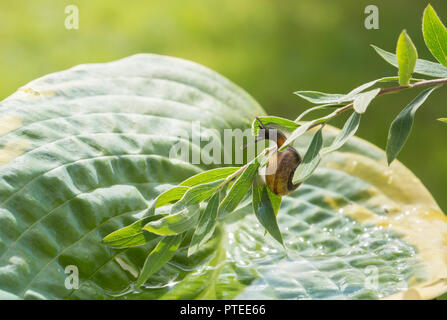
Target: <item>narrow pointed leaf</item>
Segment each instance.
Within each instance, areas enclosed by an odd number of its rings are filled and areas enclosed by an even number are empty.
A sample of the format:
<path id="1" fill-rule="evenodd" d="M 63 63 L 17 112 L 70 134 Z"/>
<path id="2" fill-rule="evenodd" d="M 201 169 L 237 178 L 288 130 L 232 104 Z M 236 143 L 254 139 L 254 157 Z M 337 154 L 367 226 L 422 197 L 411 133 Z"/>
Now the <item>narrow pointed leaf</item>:
<path id="1" fill-rule="evenodd" d="M 264 125 L 275 128 L 276 127 L 279 129 L 284 129 L 290 131 L 292 131 L 299 127 L 299 124 L 291 120 L 279 117 L 271 116 L 259 116 L 258 118 L 261 120 Z M 258 121 L 254 120 L 252 123 L 252 132 L 253 136 L 258 136 L 260 128 L 260 125 Z"/>
<path id="2" fill-rule="evenodd" d="M 280 243 L 283 244 L 283 239 L 279 228 L 277 223 L 275 211 L 271 202 L 267 188 L 258 178 L 253 183 L 253 209 L 257 218 L 260 223 L 273 238 Z"/>
<path id="3" fill-rule="evenodd" d="M 153 215 L 139 220 L 135 222 L 128 226 L 122 228 L 113 232 L 108 235 L 103 239 L 103 243 L 110 247 L 116 249 L 120 249 L 138 246 L 143 245 L 159 236 L 146 231 L 142 228 L 148 223 L 160 219 L 166 216 L 166 214 L 161 214 L 159 215 Z"/>
<path id="4" fill-rule="evenodd" d="M 383 78 L 376 79 L 361 85 L 355 88 L 346 94 L 331 94 L 313 91 L 298 91 L 294 93 L 302 98 L 315 104 L 322 105 L 319 107 L 323 108 L 323 104 L 325 104 L 324 108 L 325 107 L 333 106 L 341 104 L 345 102 L 349 102 L 354 100 L 358 94 L 367 89 L 373 86 L 378 83 L 398 81 L 400 79 L 397 77 L 381 77 Z M 314 109 L 317 110 L 317 108 Z"/>
<path id="5" fill-rule="evenodd" d="M 422 59 L 418 59 L 415 66 L 414 73 L 416 73 L 433 77 L 442 78 L 447 77 L 447 68 L 443 65 Z M 386 51 L 373 45 L 372 46 L 374 49 L 385 61 L 394 66 L 398 68 L 398 64 L 396 55 L 392 53 Z"/>
<path id="6" fill-rule="evenodd" d="M 337 102 L 345 96 L 344 94 L 332 94 L 314 91 L 295 91 L 294 94 L 314 104 L 328 104 Z"/>
<path id="7" fill-rule="evenodd" d="M 255 212 L 256 212 L 258 207 L 261 200 L 261 197 L 262 191 L 265 185 L 265 182 L 264 182 L 259 174 L 256 174 L 252 182 L 252 204 L 254 211 Z"/>
<path id="8" fill-rule="evenodd" d="M 424 91 L 417 96 L 407 107 L 405 107 L 392 123 L 389 132 L 387 145 L 386 149 L 387 159 L 389 165 L 394 160 L 402 149 L 411 131 L 414 120 L 415 113 L 421 105 L 425 102 L 428 97 L 437 87 L 433 87 Z"/>
<path id="9" fill-rule="evenodd" d="M 440 119 L 436 119 L 442 122 L 447 123 L 447 118 L 438 118 Z"/>
<path id="10" fill-rule="evenodd" d="M 150 222 L 144 226 L 144 229 L 150 232 L 161 235 L 172 235 L 181 233 L 192 227 L 196 224 L 200 214 L 199 204 L 210 197 L 215 191 L 220 181 L 220 180 L 209 183 L 198 185 L 189 189 L 180 200 L 173 205 L 171 209 L 171 215 L 165 217 L 156 221 Z"/>
<path id="11" fill-rule="evenodd" d="M 367 89 L 379 83 L 383 83 L 390 82 L 398 81 L 400 79 L 397 77 L 394 76 L 390 77 L 385 77 L 373 80 L 358 87 L 354 89 L 350 92 L 344 97 L 344 101 L 351 101 L 355 98 L 362 92 Z"/>
<path id="12" fill-rule="evenodd" d="M 447 66 L 447 30 L 446 28 L 431 5 L 429 4 L 424 12 L 423 21 L 423 30 L 424 40 L 428 48 L 432 54 L 442 65 Z"/>
<path id="13" fill-rule="evenodd" d="M 155 209 L 160 207 L 174 203 L 183 197 L 185 193 L 189 190 L 189 187 L 181 186 L 177 186 L 167 190 L 158 196 L 153 203 L 149 211 L 149 215 L 151 215 L 155 213 Z"/>
<path id="14" fill-rule="evenodd" d="M 210 199 L 205 209 L 200 217 L 197 227 L 192 237 L 190 245 L 188 251 L 188 256 L 194 254 L 200 247 L 202 245 L 211 238 L 217 223 L 217 218 L 218 210 L 220 199 L 220 193 L 216 192 Z"/>
<path id="15" fill-rule="evenodd" d="M 302 120 L 306 115 L 314 111 L 337 107 L 340 105 L 338 104 L 325 104 L 323 105 L 318 105 L 310 108 L 301 113 L 296 119 L 295 121 L 298 122 Z"/>
<path id="16" fill-rule="evenodd" d="M 323 149 L 321 152 L 322 155 L 335 151 L 342 147 L 348 140 L 350 137 L 354 136 L 359 127 L 361 116 L 358 112 L 353 112 L 349 119 L 347 120 L 342 129 L 334 140 L 329 147 Z"/>
<path id="17" fill-rule="evenodd" d="M 219 207 L 219 216 L 221 217 L 235 210 L 246 194 L 249 190 L 254 176 L 257 171 L 259 166 L 259 162 L 254 159 L 248 166 L 240 175 L 231 187 L 227 194 L 223 200 Z"/>
<path id="18" fill-rule="evenodd" d="M 356 113 L 362 114 L 367 111 L 366 110 L 374 98 L 378 95 L 381 90 L 382 89 L 379 88 L 368 91 L 358 95 L 354 102 L 353 106 Z"/>
<path id="19" fill-rule="evenodd" d="M 199 217 L 200 213 L 200 208 L 197 204 L 195 205 L 191 205 L 174 214 L 169 215 L 162 218 L 158 220 L 149 222 L 144 226 L 144 230 L 160 235 L 174 235 L 182 233 L 195 226 Z"/>
<path id="20" fill-rule="evenodd" d="M 174 255 L 178 249 L 181 243 L 183 238 L 182 234 L 178 235 L 164 237 L 151 252 L 146 259 L 143 267 L 138 278 L 136 285 L 137 288 L 144 284 L 148 279 L 152 275 L 156 272 L 166 263 L 171 260 Z"/>
<path id="21" fill-rule="evenodd" d="M 198 185 L 212 182 L 223 179 L 240 169 L 239 167 L 224 167 L 210 170 L 197 174 L 186 180 L 181 183 L 180 186 L 193 187 Z"/>
<path id="22" fill-rule="evenodd" d="M 171 210 L 171 213 L 175 213 L 184 209 L 192 205 L 196 205 L 212 196 L 215 191 L 217 187 L 221 182 L 221 179 L 213 182 L 198 185 L 189 189 L 184 195 L 178 202 L 174 204 Z"/>
<path id="23" fill-rule="evenodd" d="M 410 83 L 410 79 L 415 67 L 416 63 L 418 57 L 416 48 L 405 30 L 403 30 L 400 35 L 397 44 L 396 53 L 399 69 L 399 81 L 400 85 L 404 86 L 408 86 Z"/>
<path id="24" fill-rule="evenodd" d="M 294 131 L 291 134 L 284 143 L 279 150 L 279 151 L 283 151 L 299 137 L 305 133 L 310 127 L 316 123 L 318 123 L 314 120 L 312 121 L 310 121 L 302 125 Z"/>
<path id="25" fill-rule="evenodd" d="M 305 154 L 303 158 L 302 162 L 295 171 L 292 182 L 295 184 L 300 183 L 307 179 L 314 172 L 318 165 L 321 160 L 320 154 L 319 153 L 322 147 L 323 142 L 322 129 L 321 127 L 315 134 L 308 149 Z"/>
<path id="26" fill-rule="evenodd" d="M 278 214 L 282 200 L 282 197 L 273 193 L 267 185 L 267 190 L 276 216 Z"/>

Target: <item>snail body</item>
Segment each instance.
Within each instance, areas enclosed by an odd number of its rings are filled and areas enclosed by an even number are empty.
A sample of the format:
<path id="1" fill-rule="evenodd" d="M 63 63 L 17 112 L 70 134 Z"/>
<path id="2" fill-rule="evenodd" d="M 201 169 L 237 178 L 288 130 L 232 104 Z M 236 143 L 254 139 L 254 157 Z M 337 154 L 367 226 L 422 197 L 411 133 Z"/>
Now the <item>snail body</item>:
<path id="1" fill-rule="evenodd" d="M 270 190 L 275 194 L 281 196 L 289 194 L 299 187 L 300 183 L 296 184 L 292 182 L 295 171 L 302 160 L 295 148 L 289 146 L 283 151 L 277 151 L 269 157 L 266 167 L 265 181 Z M 264 135 L 261 139 L 268 139 L 276 142 L 279 149 L 286 141 L 286 137 L 283 133 L 276 129 L 272 129 L 265 127 L 263 123 L 257 118 L 257 119 L 260 124 L 263 131 L 260 135 Z"/>

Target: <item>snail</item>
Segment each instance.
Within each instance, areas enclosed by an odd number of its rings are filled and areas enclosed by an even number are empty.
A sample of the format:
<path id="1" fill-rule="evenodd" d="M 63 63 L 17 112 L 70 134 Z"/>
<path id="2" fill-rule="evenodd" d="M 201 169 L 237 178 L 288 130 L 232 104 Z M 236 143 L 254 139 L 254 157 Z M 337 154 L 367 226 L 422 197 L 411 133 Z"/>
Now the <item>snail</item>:
<path id="1" fill-rule="evenodd" d="M 290 146 L 283 151 L 277 151 L 269 157 L 266 167 L 265 181 L 270 190 L 275 194 L 281 196 L 289 194 L 299 187 L 300 183 L 294 184 L 292 180 L 296 169 L 302 160 L 295 148 Z M 257 141 L 265 139 L 276 142 L 278 149 L 283 145 L 286 140 L 286 136 L 279 130 L 266 127 L 258 117 L 256 117 L 261 129 L 256 140 Z"/>

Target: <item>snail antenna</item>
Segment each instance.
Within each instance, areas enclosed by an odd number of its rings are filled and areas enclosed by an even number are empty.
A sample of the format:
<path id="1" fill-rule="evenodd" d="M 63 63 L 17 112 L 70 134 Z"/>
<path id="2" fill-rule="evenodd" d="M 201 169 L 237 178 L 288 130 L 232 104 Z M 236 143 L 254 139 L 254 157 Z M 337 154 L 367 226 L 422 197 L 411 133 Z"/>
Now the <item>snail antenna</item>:
<path id="1" fill-rule="evenodd" d="M 241 149 L 244 149 L 251 145 L 255 144 L 258 142 L 266 139 L 266 134 L 268 129 L 267 128 L 259 118 L 257 115 L 255 118 L 256 120 L 259 124 L 261 129 L 264 130 L 264 134 L 259 134 L 254 141 L 251 142 L 243 145 L 242 147 L 241 145 Z"/>
<path id="2" fill-rule="evenodd" d="M 257 115 L 255 118 L 259 124 L 261 128 L 265 130 L 266 129 L 267 129 L 265 125 L 263 123 L 259 118 Z"/>

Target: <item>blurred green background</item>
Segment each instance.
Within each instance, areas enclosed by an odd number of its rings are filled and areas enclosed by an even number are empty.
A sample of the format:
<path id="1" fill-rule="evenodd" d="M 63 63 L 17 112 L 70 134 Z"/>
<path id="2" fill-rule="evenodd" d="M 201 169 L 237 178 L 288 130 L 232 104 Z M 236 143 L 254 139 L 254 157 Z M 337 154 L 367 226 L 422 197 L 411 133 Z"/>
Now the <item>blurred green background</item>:
<path id="1" fill-rule="evenodd" d="M 315 90 L 334 93 L 345 93 L 360 84 L 376 78 L 395 74 L 396 70 L 381 60 L 368 45 L 373 44 L 393 52 L 400 30 L 406 28 L 416 45 L 422 58 L 433 59 L 424 44 L 421 29 L 422 12 L 429 1 L 415 0 L 372 1 L 354 0 L 171 0 L 167 1 L 69 0 L 1 0 L 0 5 L 0 71 L 0 99 L 7 97 L 19 87 L 38 77 L 82 63 L 110 61 L 140 52 L 149 52 L 180 57 L 198 62 L 215 70 L 243 87 L 258 100 L 268 113 L 293 119 L 310 105 L 291 94 L 297 90 Z M 447 212 L 447 199 L 444 195 L 447 184 L 447 126 L 434 119 L 447 116 L 447 88 L 443 88 L 433 94 L 418 114 L 413 132 L 399 159 L 421 178 L 443 209 Z M 384 148 L 389 126 L 396 114 L 417 94 L 416 89 L 404 93 L 382 97 L 372 104 L 362 122 L 358 135 Z M 379 6 L 380 30 L 368 30 L 364 27 L 365 7 L 371 4 Z M 78 5 L 80 18 L 79 30 L 67 30 L 64 26 L 65 17 L 64 8 L 70 4 Z M 447 24 L 447 1 L 433 0 L 432 5 Z M 332 123 L 339 127 L 343 118 Z"/>

